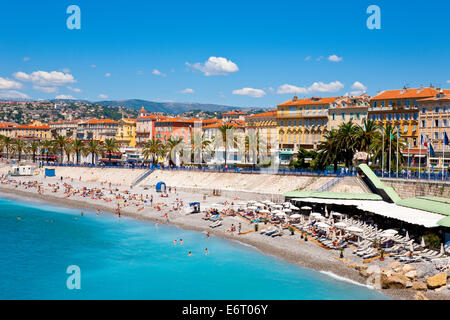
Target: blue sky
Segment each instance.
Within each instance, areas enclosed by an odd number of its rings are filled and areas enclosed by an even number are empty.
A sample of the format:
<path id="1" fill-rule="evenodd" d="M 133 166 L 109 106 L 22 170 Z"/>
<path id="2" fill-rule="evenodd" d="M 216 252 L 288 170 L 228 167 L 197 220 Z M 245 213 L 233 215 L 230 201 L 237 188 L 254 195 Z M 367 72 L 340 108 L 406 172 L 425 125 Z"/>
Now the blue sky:
<path id="1" fill-rule="evenodd" d="M 450 26 L 448 19 L 450 4 L 448 0 L 436 0 L 431 2 L 399 0 L 295 1 L 157 1 L 68 1 L 3 1 L 0 7 L 0 98 L 27 96 L 34 99 L 44 99 L 62 96 L 93 100 L 138 98 L 156 101 L 198 102 L 223 104 L 245 107 L 272 107 L 296 95 L 300 97 L 341 95 L 366 89 L 368 94 L 373 95 L 382 90 L 433 84 L 446 88 L 450 87 Z M 66 26 L 67 6 L 77 4 L 81 10 L 81 30 L 69 30 Z M 369 30 L 366 25 L 368 5 L 377 4 L 381 10 L 381 30 Z"/>

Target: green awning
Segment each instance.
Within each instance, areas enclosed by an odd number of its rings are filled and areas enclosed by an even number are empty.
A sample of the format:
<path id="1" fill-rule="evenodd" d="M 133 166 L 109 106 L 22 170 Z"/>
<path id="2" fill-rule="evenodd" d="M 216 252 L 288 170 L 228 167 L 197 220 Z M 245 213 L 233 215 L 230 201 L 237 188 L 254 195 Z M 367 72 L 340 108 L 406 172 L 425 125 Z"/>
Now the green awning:
<path id="1" fill-rule="evenodd" d="M 445 227 L 446 227 L 450 228 L 450 216 L 448 216 L 438 221 L 438 225 Z"/>
<path id="2" fill-rule="evenodd" d="M 288 192 L 284 194 L 285 197 L 292 198 L 314 198 L 337 199 L 360 200 L 382 200 L 381 196 L 371 193 L 354 193 L 334 192 L 330 192 L 308 191 L 291 191 L 293 192 Z"/>

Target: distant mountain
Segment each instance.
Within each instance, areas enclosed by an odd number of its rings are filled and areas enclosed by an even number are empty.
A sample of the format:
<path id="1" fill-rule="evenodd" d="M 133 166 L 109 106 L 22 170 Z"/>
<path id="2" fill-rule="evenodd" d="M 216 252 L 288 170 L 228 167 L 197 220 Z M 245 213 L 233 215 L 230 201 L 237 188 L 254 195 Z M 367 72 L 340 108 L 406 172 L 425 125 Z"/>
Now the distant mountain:
<path id="1" fill-rule="evenodd" d="M 131 99 L 127 100 L 122 100 L 102 101 L 94 102 L 104 106 L 121 106 L 127 108 L 135 109 L 139 110 L 143 106 L 147 112 L 161 112 L 173 114 L 177 114 L 192 110 L 211 111 L 226 111 L 236 109 L 240 109 L 239 107 L 227 106 L 223 105 L 211 104 L 205 104 L 190 102 L 191 103 L 173 102 L 158 102 L 136 99 Z"/>

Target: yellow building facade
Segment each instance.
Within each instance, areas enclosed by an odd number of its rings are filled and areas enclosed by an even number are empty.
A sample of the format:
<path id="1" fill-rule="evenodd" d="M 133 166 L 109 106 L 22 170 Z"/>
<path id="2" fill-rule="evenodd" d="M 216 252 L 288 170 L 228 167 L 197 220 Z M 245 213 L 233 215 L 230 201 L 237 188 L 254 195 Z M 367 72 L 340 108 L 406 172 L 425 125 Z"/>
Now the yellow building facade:
<path id="1" fill-rule="evenodd" d="M 125 119 L 125 118 L 118 121 L 117 133 L 115 138 L 120 146 L 136 147 L 136 119 Z"/>
<path id="2" fill-rule="evenodd" d="M 315 149 L 319 143 L 323 140 L 324 135 L 328 132 L 328 114 L 331 104 L 335 102 L 336 97 L 330 97 L 326 98 L 314 97 L 306 99 L 299 99 L 295 96 L 294 98 L 279 105 L 277 109 L 277 126 L 279 135 L 280 149 L 296 149 L 300 147 L 307 149 Z"/>
<path id="3" fill-rule="evenodd" d="M 378 94 L 370 100 L 369 117 L 372 120 L 385 127 L 390 124 L 398 130 L 401 136 L 411 148 L 418 148 L 420 143 L 419 138 L 419 104 L 418 100 L 428 98 L 435 96 L 439 92 L 433 87 L 425 88 L 421 87 L 416 89 L 410 89 L 404 88 L 400 90 L 390 90 L 382 92 Z"/>

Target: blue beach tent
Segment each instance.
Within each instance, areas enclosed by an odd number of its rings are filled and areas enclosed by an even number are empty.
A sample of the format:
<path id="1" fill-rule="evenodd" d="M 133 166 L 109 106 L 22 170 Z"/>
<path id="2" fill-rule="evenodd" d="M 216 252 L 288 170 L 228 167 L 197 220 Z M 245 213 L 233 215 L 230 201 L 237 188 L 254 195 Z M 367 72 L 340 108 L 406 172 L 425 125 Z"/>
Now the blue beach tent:
<path id="1" fill-rule="evenodd" d="M 166 184 L 163 182 L 161 181 L 157 183 L 156 186 L 156 191 L 159 192 L 165 192 L 166 190 Z"/>
<path id="2" fill-rule="evenodd" d="M 199 213 L 200 211 L 200 202 L 193 202 L 188 204 L 190 205 L 189 206 L 194 208 L 192 209 L 194 209 L 192 213 Z"/>
<path id="3" fill-rule="evenodd" d="M 55 169 L 53 168 L 45 168 L 45 176 L 48 177 L 54 177 L 55 175 Z"/>

